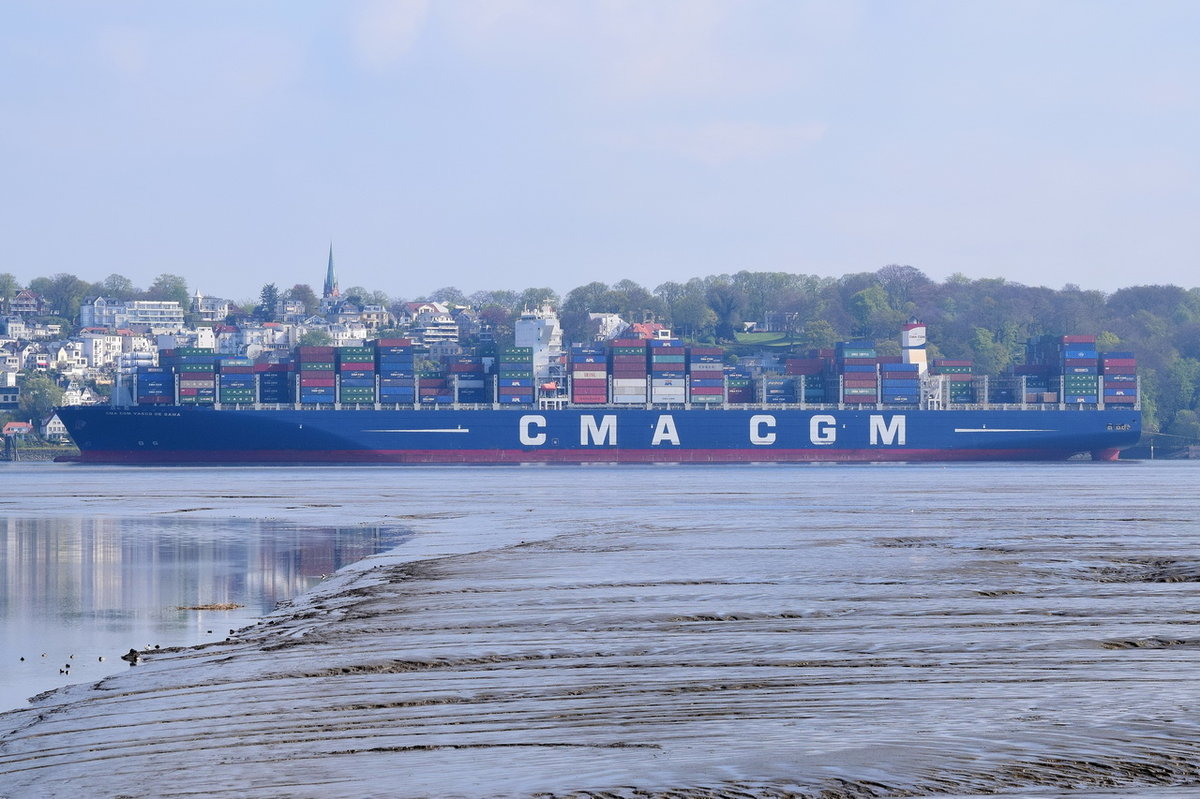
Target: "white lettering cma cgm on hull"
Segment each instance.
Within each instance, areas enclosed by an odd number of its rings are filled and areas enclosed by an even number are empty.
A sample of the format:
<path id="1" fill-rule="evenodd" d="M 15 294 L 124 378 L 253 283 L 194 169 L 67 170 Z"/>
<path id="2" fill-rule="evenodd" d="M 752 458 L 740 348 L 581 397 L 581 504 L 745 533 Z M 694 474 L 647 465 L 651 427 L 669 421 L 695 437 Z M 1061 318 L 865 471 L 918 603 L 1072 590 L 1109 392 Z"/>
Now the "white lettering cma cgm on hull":
<path id="1" fill-rule="evenodd" d="M 614 413 L 598 416 L 584 414 L 579 417 L 579 446 L 616 446 L 618 442 L 618 418 Z M 906 416 L 894 415 L 889 419 L 874 414 L 869 416 L 869 437 L 871 446 L 906 446 Z M 747 442 L 755 446 L 771 446 L 777 442 L 777 420 L 773 414 L 755 414 L 748 419 Z M 521 445 L 531 447 L 544 446 L 548 440 L 548 421 L 544 415 L 521 415 L 519 422 L 519 438 Z M 837 419 L 831 415 L 815 415 L 809 418 L 808 437 L 810 444 L 817 446 L 834 445 L 837 440 Z M 658 416 L 650 442 L 651 446 L 673 445 L 680 446 L 682 442 L 674 418 L 668 414 Z"/>

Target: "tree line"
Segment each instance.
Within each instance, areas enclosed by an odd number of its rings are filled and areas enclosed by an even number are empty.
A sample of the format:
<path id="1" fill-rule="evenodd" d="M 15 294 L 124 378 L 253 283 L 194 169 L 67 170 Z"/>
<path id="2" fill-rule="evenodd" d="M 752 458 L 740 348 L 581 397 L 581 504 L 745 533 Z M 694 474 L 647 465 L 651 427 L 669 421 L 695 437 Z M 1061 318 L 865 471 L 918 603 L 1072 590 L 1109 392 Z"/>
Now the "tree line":
<path id="1" fill-rule="evenodd" d="M 892 264 L 875 271 L 827 277 L 784 272 L 738 272 L 664 283 L 650 289 L 632 280 L 587 283 L 561 295 L 548 288 L 486 290 L 467 294 L 451 286 L 411 299 L 472 306 L 502 341 L 511 338 L 514 320 L 522 311 L 548 304 L 557 309 L 567 341 L 585 341 L 590 335 L 589 313 L 614 313 L 631 322 L 658 321 L 684 339 L 752 348 L 744 333 L 749 321 L 782 334 L 782 344 L 798 353 L 858 337 L 875 340 L 881 354 L 898 354 L 898 329 L 911 318 L 928 325 L 930 357 L 973 359 L 979 372 L 995 374 L 1023 360 L 1026 340 L 1041 335 L 1096 334 L 1101 351 L 1135 351 L 1142 377 L 1144 418 L 1147 429 L 1188 440 L 1200 440 L 1200 289 L 1165 285 L 1133 286 L 1106 293 L 1069 284 L 1060 289 L 1029 286 L 999 278 L 971 279 L 959 274 L 937 282 L 912 266 Z M 79 304 L 94 296 L 178 300 L 186 308 L 190 303 L 186 281 L 177 275 L 162 274 L 144 292 L 116 273 L 95 285 L 63 273 L 31 281 L 27 287 L 40 294 L 68 321 L 77 321 Z M 277 298 L 298 299 L 312 312 L 319 300 L 306 283 L 282 291 L 268 283 L 256 301 L 242 303 L 239 313 L 268 317 Z M 408 300 L 356 285 L 341 293 L 347 301 L 399 309 Z M 0 274 L 0 299 L 7 300 L 21 288 L 11 274 Z"/>

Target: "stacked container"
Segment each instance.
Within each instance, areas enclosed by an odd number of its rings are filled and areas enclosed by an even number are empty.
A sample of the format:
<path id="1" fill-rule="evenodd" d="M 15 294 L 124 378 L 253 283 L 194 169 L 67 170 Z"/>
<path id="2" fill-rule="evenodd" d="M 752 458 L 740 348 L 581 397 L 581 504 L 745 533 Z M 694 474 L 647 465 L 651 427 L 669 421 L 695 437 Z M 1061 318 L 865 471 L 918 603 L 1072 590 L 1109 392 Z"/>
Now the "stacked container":
<path id="1" fill-rule="evenodd" d="M 140 405 L 170 405 L 175 403 L 175 380 L 173 368 L 163 366 L 142 366 L 137 368 L 135 379 L 135 402 Z"/>
<path id="2" fill-rule="evenodd" d="M 420 404 L 450 404 L 454 402 L 453 387 L 442 371 L 432 370 L 417 372 L 417 387 Z"/>
<path id="3" fill-rule="evenodd" d="M 883 403 L 904 404 L 918 404 L 920 400 L 920 365 L 916 363 L 885 363 L 880 365 L 881 375 L 881 395 Z"/>
<path id="4" fill-rule="evenodd" d="M 1100 360 L 1101 376 L 1103 383 L 1103 400 L 1105 404 L 1135 404 L 1138 400 L 1138 385 L 1136 373 L 1136 360 L 1132 352 L 1109 352 L 1101 355 Z"/>
<path id="5" fill-rule="evenodd" d="M 1094 336 L 1082 336 L 1074 335 L 1061 337 L 1059 363 L 1061 367 L 1063 402 L 1074 404 L 1096 404 L 1099 400 L 1099 358 L 1096 348 Z"/>
<path id="6" fill-rule="evenodd" d="M 212 405 L 216 400 L 216 379 L 217 357 L 210 348 L 183 347 L 175 350 L 174 366 L 178 379 L 178 404 L 183 405 Z"/>
<path id="7" fill-rule="evenodd" d="M 457 402 L 475 404 L 487 402 L 484 364 L 478 356 L 465 355 L 448 358 L 446 364 L 446 369 L 449 387 Z"/>
<path id="8" fill-rule="evenodd" d="M 376 342 L 377 373 L 379 388 L 379 402 L 389 404 L 411 404 L 416 402 L 414 359 L 413 347 L 410 339 L 382 339 Z"/>
<path id="9" fill-rule="evenodd" d="M 497 402 L 504 404 L 531 404 L 535 401 L 533 351 L 531 347 L 506 347 L 500 349 L 498 353 Z"/>
<path id="10" fill-rule="evenodd" d="M 338 347 L 337 354 L 337 371 L 339 394 L 339 401 L 344 404 L 373 404 L 376 400 L 376 351 L 374 346 Z"/>
<path id="11" fill-rule="evenodd" d="M 688 396 L 691 403 L 719 403 L 725 401 L 725 386 L 723 356 L 723 349 L 712 347 L 691 347 L 689 354 L 688 368 L 689 384 Z"/>
<path id="12" fill-rule="evenodd" d="M 769 376 L 762 379 L 763 393 L 763 402 L 770 404 L 789 404 L 797 402 L 796 383 L 796 378 L 784 376 Z"/>
<path id="13" fill-rule="evenodd" d="M 330 346 L 298 346 L 295 351 L 299 385 L 299 401 L 304 404 L 333 404 L 336 398 L 336 361 L 335 348 Z"/>
<path id="14" fill-rule="evenodd" d="M 649 359 L 650 399 L 652 403 L 684 404 L 687 398 L 686 379 L 686 351 L 679 339 L 652 339 L 647 342 Z"/>
<path id="15" fill-rule="evenodd" d="M 255 370 L 258 382 L 259 402 L 269 404 L 292 404 L 295 400 L 294 383 L 293 379 L 294 369 L 293 364 L 289 362 L 282 363 L 265 363 L 256 365 Z"/>
<path id="16" fill-rule="evenodd" d="M 835 353 L 835 370 L 841 377 L 841 394 L 840 401 L 849 404 L 872 404 L 878 401 L 879 391 L 877 355 L 874 342 L 866 339 L 837 343 Z"/>
<path id="17" fill-rule="evenodd" d="M 803 386 L 802 393 L 797 388 L 797 396 L 805 402 L 822 403 L 826 399 L 828 363 L 824 358 L 814 356 L 805 358 L 790 358 L 786 360 L 785 367 L 786 374 L 803 378 L 802 382 Z"/>
<path id="18" fill-rule="evenodd" d="M 728 372 L 725 377 L 726 400 L 731 403 L 753 403 L 755 395 L 753 378 L 749 371 L 734 369 Z"/>
<path id="19" fill-rule="evenodd" d="M 647 401 L 648 378 L 647 355 L 645 342 L 640 339 L 615 339 L 610 350 L 612 383 L 611 402 L 618 404 L 643 404 Z"/>
<path id="20" fill-rule="evenodd" d="M 935 359 L 930 369 L 930 374 L 946 376 L 947 398 L 950 403 L 974 403 L 976 399 L 972 362 L 968 360 L 942 359 Z"/>
<path id="21" fill-rule="evenodd" d="M 252 404 L 257 401 L 256 392 L 255 368 L 253 360 L 246 358 L 229 357 L 220 359 L 218 383 L 218 399 L 221 404 Z"/>
<path id="22" fill-rule="evenodd" d="M 608 400 L 608 381 L 607 354 L 603 346 L 589 345 L 573 345 L 569 352 L 569 368 L 571 393 L 570 398 L 571 402 L 577 404 L 605 404 Z"/>

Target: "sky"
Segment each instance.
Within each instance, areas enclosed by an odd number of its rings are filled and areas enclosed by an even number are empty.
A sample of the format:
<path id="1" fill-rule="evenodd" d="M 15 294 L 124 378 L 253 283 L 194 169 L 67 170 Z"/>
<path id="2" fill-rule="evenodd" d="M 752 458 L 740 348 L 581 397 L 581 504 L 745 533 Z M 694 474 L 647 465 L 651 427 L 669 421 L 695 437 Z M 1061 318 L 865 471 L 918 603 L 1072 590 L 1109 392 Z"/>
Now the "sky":
<path id="1" fill-rule="evenodd" d="M 1200 238 L 1200 3 L 1159 1 L 759 0 L 282 0 L 179 2 L 13 0 L 0 5 L 0 268 L 21 281 L 67 271 L 93 283 L 117 272 L 144 289 L 161 273 L 182 275 L 194 291 L 241 300 L 256 297 L 264 284 L 321 286 L 331 242 L 340 283 L 411 299 L 450 285 L 466 292 L 548 286 L 561 293 L 587 283 L 631 279 L 645 286 L 743 270 L 836 276 L 907 263 L 939 282 L 954 274 L 1060 288 L 1067 283 L 1109 292 L 1125 286 L 1164 283 L 1196 288 Z"/>

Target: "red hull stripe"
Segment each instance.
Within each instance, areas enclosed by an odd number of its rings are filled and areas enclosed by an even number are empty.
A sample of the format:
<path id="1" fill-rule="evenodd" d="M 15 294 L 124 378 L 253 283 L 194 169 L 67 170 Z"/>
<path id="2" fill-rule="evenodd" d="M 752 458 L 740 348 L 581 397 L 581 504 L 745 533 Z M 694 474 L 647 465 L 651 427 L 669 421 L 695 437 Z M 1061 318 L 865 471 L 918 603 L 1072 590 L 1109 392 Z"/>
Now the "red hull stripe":
<path id="1" fill-rule="evenodd" d="M 1064 460 L 1077 452 L 1037 449 L 812 449 L 758 449 L 554 450 L 550 449 L 528 450 L 514 449 L 492 450 L 341 450 L 299 451 L 291 450 L 83 451 L 80 458 L 81 462 L 130 464 L 259 463 L 269 464 L 322 463 L 364 464 L 377 463 L 422 464 L 627 463 L 720 463 L 912 462 L 1015 460 Z"/>

